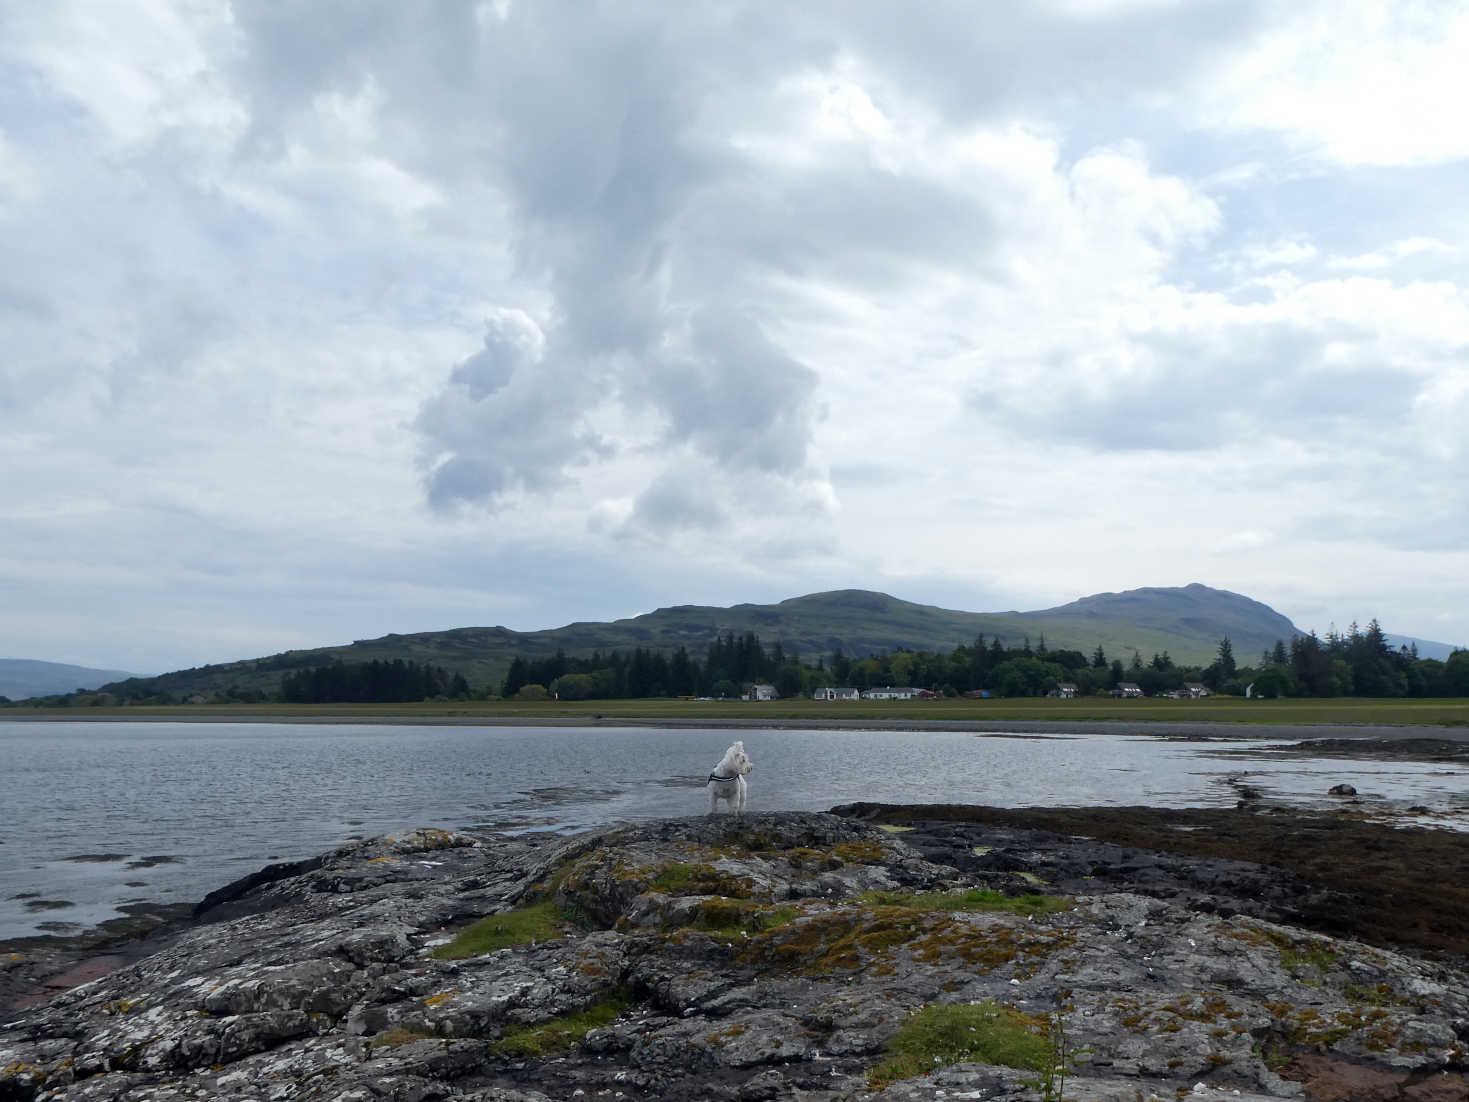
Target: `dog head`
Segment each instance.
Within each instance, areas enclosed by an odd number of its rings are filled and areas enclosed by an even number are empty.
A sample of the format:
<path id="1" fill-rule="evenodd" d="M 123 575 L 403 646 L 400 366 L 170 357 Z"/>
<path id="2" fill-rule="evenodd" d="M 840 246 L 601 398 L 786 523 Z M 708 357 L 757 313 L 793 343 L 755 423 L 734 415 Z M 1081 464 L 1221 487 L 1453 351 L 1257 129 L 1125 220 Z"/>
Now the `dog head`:
<path id="1" fill-rule="evenodd" d="M 742 741 L 737 741 L 729 747 L 716 771 L 725 776 L 740 775 L 747 775 L 751 772 L 752 764 L 746 752 Z"/>

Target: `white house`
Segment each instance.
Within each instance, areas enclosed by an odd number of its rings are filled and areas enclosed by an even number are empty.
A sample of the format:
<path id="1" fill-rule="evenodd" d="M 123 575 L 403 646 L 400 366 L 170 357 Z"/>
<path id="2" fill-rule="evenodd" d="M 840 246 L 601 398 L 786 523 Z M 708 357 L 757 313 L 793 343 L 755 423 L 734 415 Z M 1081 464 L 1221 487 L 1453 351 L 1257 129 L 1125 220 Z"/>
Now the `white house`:
<path id="1" fill-rule="evenodd" d="M 1078 694 L 1078 686 L 1074 683 L 1057 683 L 1048 695 L 1059 698 L 1066 699 L 1070 699 L 1075 698 Z"/>
<path id="2" fill-rule="evenodd" d="M 750 686 L 745 699 L 751 701 L 771 701 L 777 699 L 778 695 L 773 684 L 756 683 Z"/>
<path id="3" fill-rule="evenodd" d="M 856 701 L 860 699 L 860 691 L 854 687 L 823 687 L 813 690 L 812 696 L 813 700 L 841 701 Z"/>
<path id="4" fill-rule="evenodd" d="M 1123 697 L 1127 698 L 1140 697 L 1144 696 L 1143 690 L 1137 683 L 1131 682 L 1119 682 L 1117 686 L 1111 691 L 1114 697 Z"/>
<path id="5" fill-rule="evenodd" d="M 896 687 L 888 686 L 872 688 L 862 693 L 863 698 L 870 700 L 904 700 L 911 699 L 916 691 L 910 687 Z"/>
<path id="6" fill-rule="evenodd" d="M 1185 682 L 1182 687 L 1183 695 L 1189 698 L 1202 698 L 1210 695 L 1210 690 L 1203 683 Z"/>

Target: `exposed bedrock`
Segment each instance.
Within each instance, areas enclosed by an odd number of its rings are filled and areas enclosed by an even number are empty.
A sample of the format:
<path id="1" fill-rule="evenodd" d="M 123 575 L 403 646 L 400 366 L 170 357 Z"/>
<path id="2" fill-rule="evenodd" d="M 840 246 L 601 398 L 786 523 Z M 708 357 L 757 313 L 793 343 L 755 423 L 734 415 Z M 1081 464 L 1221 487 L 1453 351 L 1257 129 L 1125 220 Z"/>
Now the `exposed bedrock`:
<path id="1" fill-rule="evenodd" d="M 566 838 L 425 831 L 355 845 L 221 892 L 167 948 L 0 1023 L 0 1100 L 367 1099 L 535 1102 L 542 1099 L 1050 1099 L 1468 1099 L 1469 981 L 1461 959 L 1323 934 L 1298 924 L 1330 903 L 1333 888 L 1244 860 L 1168 854 L 990 822 L 906 818 L 887 808 L 882 827 L 854 816 L 797 813 L 656 821 Z"/>

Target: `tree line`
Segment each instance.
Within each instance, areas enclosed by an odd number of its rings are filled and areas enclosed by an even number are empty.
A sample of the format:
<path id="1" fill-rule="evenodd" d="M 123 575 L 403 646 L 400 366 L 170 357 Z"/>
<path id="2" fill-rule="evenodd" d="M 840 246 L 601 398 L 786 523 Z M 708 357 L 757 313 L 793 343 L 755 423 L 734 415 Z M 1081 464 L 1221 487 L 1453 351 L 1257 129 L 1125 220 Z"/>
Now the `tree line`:
<path id="1" fill-rule="evenodd" d="M 1081 693 L 1107 689 L 1132 674 L 1159 685 L 1181 683 L 1187 671 L 1176 669 L 1166 655 L 1154 656 L 1151 674 L 1135 653 L 1130 670 L 1119 661 L 1108 662 L 1100 647 L 1090 656 L 1071 649 L 1049 650 L 1042 635 L 1034 647 L 1027 637 L 1020 646 L 1006 647 L 1001 640 L 979 636 L 972 645 L 961 645 L 946 653 L 900 649 L 864 657 L 849 657 L 839 650 L 808 665 L 778 641 L 767 648 L 756 633 L 718 635 L 700 662 L 682 646 L 670 654 L 648 648 L 571 658 L 562 651 L 543 659 L 516 655 L 499 690 L 503 698 L 554 695 L 563 700 L 683 696 L 736 697 L 746 684 L 771 683 L 782 698 L 804 694 L 824 686 L 849 686 L 864 690 L 885 685 L 926 687 L 945 696 L 987 690 L 1006 696 L 1043 695 L 1061 681 L 1076 683 Z"/>
<path id="2" fill-rule="evenodd" d="M 364 663 L 345 663 L 340 661 L 300 670 L 282 677 L 279 699 L 291 703 L 365 703 L 420 702 L 433 697 L 468 699 L 473 694 L 464 676 L 433 665 L 395 659 L 390 661 L 376 660 Z"/>
<path id="3" fill-rule="evenodd" d="M 1283 639 L 1262 655 L 1253 677 L 1253 695 L 1272 697 L 1288 696 L 1433 697 L 1469 696 L 1469 650 L 1456 650 L 1445 660 L 1418 657 L 1416 644 L 1392 648 L 1376 619 L 1372 619 L 1364 631 L 1354 621 L 1344 635 L 1332 629 L 1323 640 L 1314 632 L 1294 638 L 1287 647 Z"/>
<path id="4" fill-rule="evenodd" d="M 755 682 L 772 683 L 781 697 L 798 696 L 829 685 L 866 689 L 888 685 L 922 687 L 948 697 L 984 691 L 997 696 L 1043 696 L 1062 683 L 1074 684 L 1079 696 L 1107 692 L 1124 682 L 1136 683 L 1146 695 L 1160 695 L 1194 682 L 1224 694 L 1263 696 L 1469 696 L 1469 651 L 1457 651 L 1446 661 L 1418 658 L 1415 648 L 1391 648 L 1375 618 L 1363 632 L 1354 623 L 1346 635 L 1329 634 L 1324 642 L 1313 633 L 1277 643 L 1253 666 L 1239 665 L 1229 636 L 1220 639 L 1215 659 L 1207 665 L 1178 665 L 1164 649 L 1146 660 L 1134 649 L 1127 662 L 1107 655 L 1100 643 L 1089 655 L 1073 649 L 1048 649 L 1043 634 L 1033 646 L 1028 636 L 1016 647 L 983 635 L 950 651 L 897 650 L 850 658 L 841 649 L 808 665 L 778 642 L 767 648 L 756 633 L 717 636 L 700 662 L 682 646 L 671 654 L 649 648 L 572 658 L 561 651 L 547 658 L 515 657 L 499 692 L 504 698 L 554 696 L 564 700 L 685 696 L 736 697 L 744 686 Z"/>
<path id="5" fill-rule="evenodd" d="M 1082 696 L 1107 692 L 1122 682 L 1135 682 L 1148 695 L 1158 695 L 1197 681 L 1220 693 L 1258 696 L 1469 697 L 1469 650 L 1455 650 L 1445 661 L 1419 657 L 1414 646 L 1393 648 L 1375 618 L 1362 630 L 1354 622 L 1344 634 L 1331 630 L 1323 639 L 1314 632 L 1277 642 L 1252 665 L 1238 664 L 1228 635 L 1220 640 L 1215 659 L 1207 665 L 1178 665 L 1165 650 L 1145 659 L 1134 649 L 1125 662 L 1098 646 L 1090 653 L 1048 647 L 1042 634 L 1034 645 L 1027 636 L 1018 647 L 983 635 L 950 651 L 896 650 L 865 656 L 848 656 L 840 649 L 809 664 L 779 641 L 767 647 L 756 633 L 718 635 L 699 659 L 682 646 L 670 652 L 645 647 L 572 658 L 561 651 L 544 659 L 516 655 L 502 683 L 474 689 L 462 675 L 431 664 L 394 659 L 357 663 L 334 662 L 295 670 L 282 676 L 278 692 L 231 685 L 214 696 L 248 703 L 276 699 L 291 703 L 415 702 L 437 698 L 530 697 L 555 695 L 564 700 L 698 696 L 730 699 L 751 683 L 772 683 L 781 697 L 795 697 L 829 685 L 867 689 L 887 685 L 922 687 L 946 696 L 985 692 L 998 696 L 1040 696 L 1067 682 Z M 182 702 L 152 679 L 133 678 L 95 690 L 38 699 L 32 703 L 56 705 Z"/>
<path id="6" fill-rule="evenodd" d="M 738 697 L 742 686 L 753 682 L 771 682 L 782 695 L 799 695 L 810 671 L 795 654 L 788 654 L 778 640 L 768 651 L 755 633 L 727 634 L 713 640 L 701 662 L 681 646 L 670 654 L 654 649 L 635 648 L 630 652 L 596 652 L 585 658 L 570 657 L 560 650 L 553 656 L 540 659 L 514 657 L 499 693 L 506 698 L 522 695 L 527 686 L 538 686 L 562 699 L 627 699 L 664 696 Z"/>

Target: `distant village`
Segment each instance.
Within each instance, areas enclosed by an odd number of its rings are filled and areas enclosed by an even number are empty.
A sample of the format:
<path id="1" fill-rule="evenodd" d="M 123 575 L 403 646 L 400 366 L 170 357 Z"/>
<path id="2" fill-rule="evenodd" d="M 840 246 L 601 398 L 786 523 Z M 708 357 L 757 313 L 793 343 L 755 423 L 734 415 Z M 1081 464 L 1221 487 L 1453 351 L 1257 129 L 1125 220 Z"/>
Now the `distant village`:
<path id="1" fill-rule="evenodd" d="M 941 699 L 943 695 L 932 690 L 912 687 L 882 686 L 863 690 L 855 687 L 819 687 L 812 690 L 810 698 L 817 701 L 911 700 Z M 1211 690 L 1201 682 L 1186 682 L 1178 688 L 1166 690 L 1155 695 L 1162 698 L 1179 699 L 1197 699 L 1211 696 Z M 774 684 L 755 683 L 747 686 L 741 695 L 741 699 L 752 702 L 773 701 L 781 698 Z M 1146 695 L 1140 684 L 1123 680 L 1110 690 L 1109 696 L 1116 698 L 1142 697 Z M 1070 682 L 1058 682 L 1046 695 L 1052 698 L 1071 699 L 1082 695 L 1077 684 Z M 993 694 L 988 690 L 974 690 L 959 694 L 969 699 L 988 699 Z"/>

